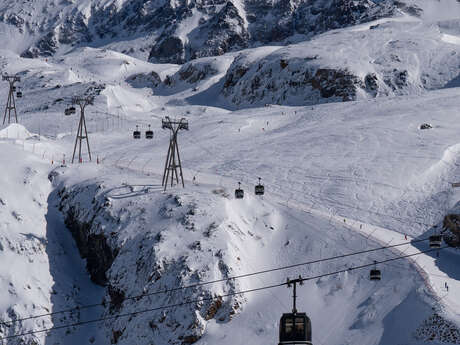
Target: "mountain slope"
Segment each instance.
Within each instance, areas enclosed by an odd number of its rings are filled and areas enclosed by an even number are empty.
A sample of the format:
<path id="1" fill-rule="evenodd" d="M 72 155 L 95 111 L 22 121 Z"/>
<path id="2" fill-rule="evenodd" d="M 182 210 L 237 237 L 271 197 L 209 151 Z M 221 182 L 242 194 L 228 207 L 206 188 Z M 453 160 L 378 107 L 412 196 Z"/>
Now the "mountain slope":
<path id="1" fill-rule="evenodd" d="M 10 43 L 10 48 L 26 57 L 49 56 L 76 46 L 87 45 L 98 47 L 108 46 L 135 56 L 146 58 L 153 62 L 181 63 L 199 57 L 221 55 L 227 52 L 258 45 L 276 42 L 282 43 L 291 38 L 308 37 L 329 30 L 356 24 L 395 14 L 398 8 L 390 1 L 374 2 L 367 0 L 354 1 L 346 0 L 318 0 L 314 2 L 303 0 L 276 1 L 260 0 L 230 0 L 156 1 L 137 0 L 133 1 L 115 1 L 87 0 L 76 3 L 53 0 L 44 2 L 34 1 L 19 3 L 15 1 L 5 1 L 0 7 L 0 20 L 5 30 L 10 31 L 16 38 L 15 43 Z"/>

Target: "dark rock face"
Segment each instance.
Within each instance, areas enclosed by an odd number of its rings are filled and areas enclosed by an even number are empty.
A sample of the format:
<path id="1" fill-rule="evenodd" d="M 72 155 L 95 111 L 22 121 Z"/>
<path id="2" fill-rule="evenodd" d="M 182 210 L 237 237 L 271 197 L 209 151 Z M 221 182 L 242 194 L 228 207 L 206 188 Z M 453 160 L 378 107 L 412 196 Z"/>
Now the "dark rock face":
<path id="1" fill-rule="evenodd" d="M 224 232 L 215 233 L 220 226 L 215 223 L 208 224 L 209 210 L 198 206 L 194 198 L 143 192 L 133 198 L 113 198 L 118 192 L 131 191 L 134 187 L 126 184 L 106 186 L 104 182 L 96 180 L 67 185 L 60 181 L 61 175 L 58 170 L 48 175 L 56 188 L 58 206 L 78 246 L 81 256 L 87 259 L 89 272 L 93 281 L 106 287 L 106 294 L 102 303 L 106 317 L 139 311 L 139 305 L 152 311 L 147 318 L 114 318 L 101 325 L 113 344 L 170 344 L 193 344 L 203 336 L 207 321 L 229 322 L 241 308 L 245 300 L 236 294 L 231 298 L 221 298 L 215 290 L 198 286 L 168 294 L 157 294 L 158 291 L 194 284 L 205 279 L 210 272 L 222 278 L 229 278 L 240 262 L 224 250 L 210 251 L 206 249 L 216 236 L 227 236 Z M 230 293 L 241 290 L 237 282 L 230 280 L 221 285 Z M 181 250 L 172 250 L 177 235 L 188 240 Z M 161 308 L 169 304 L 178 304 L 175 308 Z M 183 300 L 196 300 L 195 302 L 182 305 Z M 189 237 L 191 232 L 198 236 L 203 232 L 203 237 Z M 216 195 L 216 202 L 226 202 Z M 208 235 L 210 230 L 214 231 L 213 236 Z"/>
<path id="2" fill-rule="evenodd" d="M 58 43 L 54 34 L 54 33 L 50 32 L 45 36 L 38 41 L 35 47 L 29 49 L 21 54 L 21 57 L 30 58 L 35 58 L 41 56 L 48 57 L 54 55 L 58 47 Z"/>
<path id="3" fill-rule="evenodd" d="M 148 61 L 160 63 L 183 63 L 195 58 L 220 55 L 230 51 L 277 42 L 286 43 L 294 35 L 303 35 L 308 38 L 319 33 L 368 21 L 394 14 L 397 8 L 416 15 L 420 14 L 419 9 L 406 6 L 401 2 L 386 0 L 376 3 L 369 0 L 239 0 L 183 0 L 174 2 L 165 0 L 137 0 L 127 1 L 120 5 L 114 3 L 103 3 L 99 0 L 93 0 L 90 10 L 83 11 L 71 3 L 62 4 L 60 8 L 46 3 L 40 4 L 42 16 L 30 20 L 40 9 L 26 4 L 23 11 L 5 8 L 0 13 L 0 21 L 16 27 L 22 32 L 26 30 L 38 39 L 21 55 L 28 57 L 54 55 L 60 45 L 86 45 L 90 43 L 94 46 L 102 45 L 122 39 L 127 42 L 127 47 L 123 52 L 134 53 L 134 47 L 140 51 L 148 51 Z M 147 42 L 145 47 L 129 46 L 130 38 L 145 37 Z"/>
<path id="4" fill-rule="evenodd" d="M 107 284 L 106 272 L 111 266 L 117 254 L 117 251 L 112 249 L 107 243 L 107 241 L 104 235 L 91 233 L 91 230 L 93 226 L 92 221 L 87 222 L 81 221 L 81 211 L 74 207 L 70 207 L 66 212 L 65 224 L 68 227 L 72 234 L 82 257 L 86 259 L 87 263 L 87 269 L 93 282 L 103 286 Z M 66 195 L 62 194 L 62 198 L 66 199 Z"/>
<path id="5" fill-rule="evenodd" d="M 198 43 L 200 37 L 206 40 L 201 44 L 195 43 L 191 50 L 191 59 L 209 56 L 221 55 L 229 51 L 242 49 L 248 47 L 250 36 L 244 26 L 244 19 L 240 16 L 236 7 L 231 2 L 227 2 L 224 8 L 215 16 L 210 20 L 195 30 L 194 37 Z"/>
<path id="6" fill-rule="evenodd" d="M 414 333 L 414 338 L 418 340 L 426 342 L 430 342 L 434 341 L 439 342 L 454 344 L 460 344 L 460 331 L 455 324 L 448 320 L 444 319 L 441 315 L 435 313 L 422 323 L 422 324 Z"/>
<path id="7" fill-rule="evenodd" d="M 236 105 L 290 104 L 310 104 L 339 101 L 350 101 L 356 99 L 358 90 L 366 88 L 366 82 L 346 69 L 318 67 L 315 57 L 301 59 L 297 58 L 287 59 L 280 59 L 276 56 L 269 56 L 255 62 L 246 61 L 244 55 L 236 58 L 225 77 L 221 94 L 231 102 Z M 367 82 L 369 88 L 377 88 L 376 78 L 368 77 Z"/>
<path id="8" fill-rule="evenodd" d="M 185 62 L 185 48 L 183 44 L 182 40 L 174 36 L 170 36 L 172 37 L 167 37 L 162 41 L 155 45 L 152 49 L 149 56 L 149 61 L 154 61 L 160 63 L 172 63 L 181 64 Z"/>
<path id="9" fill-rule="evenodd" d="M 132 87 L 139 88 L 147 87 L 154 88 L 161 84 L 161 79 L 159 75 L 155 72 L 153 71 L 147 74 L 136 74 L 129 76 L 126 80 Z"/>
<path id="10" fill-rule="evenodd" d="M 312 88 L 320 91 L 321 97 L 326 98 L 334 97 L 341 98 L 342 101 L 350 101 L 355 99 L 356 95 L 357 86 L 362 86 L 359 78 L 345 70 L 325 69 L 318 69 L 313 77 L 310 81 Z"/>

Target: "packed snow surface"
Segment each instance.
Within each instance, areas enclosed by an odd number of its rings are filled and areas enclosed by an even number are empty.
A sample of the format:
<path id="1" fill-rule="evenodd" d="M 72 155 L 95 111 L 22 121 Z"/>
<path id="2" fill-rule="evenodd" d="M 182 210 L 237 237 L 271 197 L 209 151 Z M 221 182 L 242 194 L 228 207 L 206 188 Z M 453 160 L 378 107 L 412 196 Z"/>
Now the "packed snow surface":
<path id="1" fill-rule="evenodd" d="M 198 281 L 206 281 L 425 238 L 441 229 L 443 217 L 459 203 L 460 193 L 451 184 L 459 181 L 460 125 L 458 120 L 460 105 L 457 62 L 459 27 L 447 14 L 439 25 L 408 17 L 326 34 L 316 40 L 283 48 L 267 47 L 241 52 L 248 62 L 290 55 L 300 58 L 303 49 L 338 50 L 330 54 L 328 63 L 336 63 L 341 55 L 353 72 L 380 72 L 371 62 L 379 44 L 371 38 L 390 40 L 395 31 L 417 39 L 417 51 L 404 50 L 404 63 L 417 74 L 421 65 L 436 64 L 428 71 L 443 71 L 429 92 L 421 87 L 408 88 L 405 95 L 362 99 L 352 102 L 290 106 L 271 105 L 240 109 L 231 108 L 216 92 L 237 54 L 199 60 L 194 66 L 154 65 L 108 50 L 80 48 L 56 58 L 28 60 L 3 50 L 0 62 L 6 72 L 19 74 L 24 98 L 18 101 L 19 124 L 4 125 L 0 131 L 0 156 L 4 165 L 0 195 L 0 285 L 4 293 L 0 299 L 0 318 L 9 325 L 0 326 L 2 337 L 116 314 L 106 306 L 76 313 L 52 315 L 11 324 L 13 320 L 107 300 L 110 287 L 123 289 L 126 297 Z M 381 282 L 369 282 L 367 268 L 309 280 L 299 289 L 298 309 L 307 312 L 313 322 L 313 344 L 424 344 L 459 343 L 460 309 L 460 286 L 459 251 L 443 249 L 379 265 L 383 278 Z M 291 292 L 285 286 L 227 298 L 221 311 L 207 317 L 200 308 L 179 307 L 168 313 L 154 312 L 22 337 L 40 344 L 137 344 L 186 343 L 196 339 L 196 344 L 277 343 L 279 316 L 291 310 Z M 180 302 L 188 297 L 213 296 L 282 283 L 289 277 L 311 277 L 427 250 L 427 242 L 412 242 L 398 247 L 246 278 L 230 283 L 212 285 L 186 293 L 122 304 L 120 314 Z M 104 235 L 111 250 L 120 250 L 106 274 L 107 288 L 91 281 L 85 268 L 92 258 L 81 259 L 64 219 L 71 212 L 98 226 L 96 235 Z M 164 193 L 160 183 L 171 133 L 161 129 L 161 118 L 187 118 L 190 130 L 180 131 L 178 139 L 186 187 L 176 186 Z M 85 109 L 93 162 L 83 146 L 83 164 L 71 163 L 79 115 L 63 116 L 73 95 L 96 94 L 94 104 Z M 252 194 L 260 176 L 267 192 L 262 198 Z M 379 63 L 390 68 L 398 61 L 385 53 Z M 242 201 L 232 197 L 239 181 L 246 194 Z M 352 37 L 356 45 L 334 42 L 334 37 Z M 360 34 L 367 43 L 360 52 L 355 37 Z M 131 136 L 137 124 L 143 135 L 140 141 Z M 144 139 L 149 124 L 154 131 L 154 140 Z M 138 84 L 132 84 L 132 75 L 143 75 Z M 191 329 L 199 333 L 197 339 L 187 338 Z M 21 338 L 10 338 L 8 344 L 21 344 Z M 431 125 L 431 129 L 419 129 L 424 122 Z M 6 88 L 1 88 L 0 98 L 6 98 Z M 424 51 L 422 35 L 428 35 Z M 154 87 L 157 76 L 163 84 Z"/>

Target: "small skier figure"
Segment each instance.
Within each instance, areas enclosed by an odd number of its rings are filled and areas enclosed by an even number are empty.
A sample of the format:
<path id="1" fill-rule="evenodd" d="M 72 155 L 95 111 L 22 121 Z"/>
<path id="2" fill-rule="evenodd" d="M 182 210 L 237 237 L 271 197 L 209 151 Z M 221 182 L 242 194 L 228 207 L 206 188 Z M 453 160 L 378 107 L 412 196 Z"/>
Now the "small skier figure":
<path id="1" fill-rule="evenodd" d="M 193 184 L 196 184 L 196 178 L 197 177 L 193 176 L 193 181 L 192 179 Z"/>
<path id="2" fill-rule="evenodd" d="M 406 241 L 407 239 L 407 234 L 404 235 L 405 239 Z"/>

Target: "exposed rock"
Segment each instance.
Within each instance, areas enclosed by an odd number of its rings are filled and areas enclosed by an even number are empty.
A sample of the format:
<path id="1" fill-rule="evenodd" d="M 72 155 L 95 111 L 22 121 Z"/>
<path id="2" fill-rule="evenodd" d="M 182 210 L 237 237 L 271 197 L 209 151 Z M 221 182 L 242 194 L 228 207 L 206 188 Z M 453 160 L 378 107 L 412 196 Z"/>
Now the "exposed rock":
<path id="1" fill-rule="evenodd" d="M 14 27 L 21 33 L 27 31 L 33 39 L 21 56 L 27 57 L 48 56 L 55 54 L 60 47 L 84 46 L 90 43 L 94 46 L 103 46 L 120 40 L 124 42 L 122 50 L 126 54 L 141 55 L 153 62 L 183 63 L 192 59 L 203 57 L 221 55 L 227 52 L 277 42 L 288 42 L 294 35 L 303 35 L 308 38 L 319 33 L 360 23 L 395 14 L 397 9 L 416 15 L 420 15 L 420 9 L 397 2 L 395 6 L 392 1 L 375 2 L 368 0 L 353 1 L 349 0 L 285 0 L 281 1 L 259 0 L 194 0 L 177 2 L 136 0 L 120 2 L 92 0 L 85 6 L 79 6 L 78 2 L 62 2 L 58 5 L 47 2 L 37 3 L 33 2 L 15 3 L 0 10 L 0 21 Z M 143 47 L 133 42 L 135 38 L 144 37 L 146 43 Z"/>
<path id="2" fill-rule="evenodd" d="M 422 130 L 427 129 L 431 129 L 432 127 L 431 125 L 427 123 L 424 123 L 420 125 L 420 129 Z"/>
<path id="3" fill-rule="evenodd" d="M 377 76 L 373 73 L 366 75 L 364 81 L 365 87 L 367 92 L 375 97 L 377 95 L 379 87 L 378 86 L 377 80 L 378 80 Z"/>
<path id="4" fill-rule="evenodd" d="M 443 228 L 447 230 L 444 232 L 443 237 L 444 241 L 449 245 L 455 247 L 460 247 L 460 215 L 456 214 L 449 214 L 444 217 L 443 223 Z"/>
<path id="5" fill-rule="evenodd" d="M 252 63 L 243 56 L 239 56 L 234 62 L 227 72 L 223 85 L 222 95 L 237 105 L 290 104 L 309 104 L 333 101 L 350 101 L 356 99 L 358 89 L 365 89 L 365 83 L 357 76 L 345 69 L 319 67 L 315 61 L 316 57 L 301 59 L 297 58 L 289 59 L 280 59 L 270 56 Z"/>
<path id="6" fill-rule="evenodd" d="M 137 88 L 141 88 L 146 87 L 155 88 L 161 84 L 161 79 L 159 75 L 155 72 L 153 71 L 147 74 L 143 74 L 141 73 L 132 75 L 127 78 L 126 81 L 128 83 L 133 87 Z"/>
<path id="7" fill-rule="evenodd" d="M 238 311 L 244 300 L 243 296 L 220 298 L 215 290 L 230 292 L 238 291 L 237 282 L 230 280 L 221 285 L 197 287 L 168 294 L 156 294 L 153 298 L 149 293 L 198 282 L 206 277 L 225 278 L 235 273 L 241 263 L 221 250 L 216 255 L 209 249 L 210 241 L 214 242 L 218 236 L 229 236 L 218 231 L 220 222 L 227 218 L 219 216 L 209 224 L 209 210 L 188 195 L 166 195 L 159 193 L 147 194 L 141 191 L 136 198 L 111 198 L 126 191 L 136 194 L 133 186 L 124 185 L 107 188 L 105 183 L 93 181 L 69 186 L 59 185 L 64 176 L 56 172 L 51 177 L 58 190 L 60 201 L 59 207 L 77 243 L 81 256 L 87 259 L 88 271 L 95 282 L 106 286 L 105 306 L 107 315 L 138 311 L 141 304 L 144 309 L 155 309 L 146 317 L 122 318 L 106 322 L 107 337 L 115 344 L 145 343 L 145 339 L 155 336 L 163 342 L 174 344 L 191 344 L 199 340 L 205 331 L 206 321 L 213 318 L 221 322 L 229 322 L 234 314 Z M 163 310 L 161 306 L 178 303 L 178 307 Z M 213 228 L 213 237 L 205 236 L 204 231 Z M 189 232 L 193 230 L 199 240 L 188 237 Z M 214 194 L 215 202 L 225 202 L 220 196 Z M 177 242 L 178 237 L 190 240 Z M 186 299 L 194 302 L 181 305 Z"/>
<path id="8" fill-rule="evenodd" d="M 414 335 L 415 339 L 426 342 L 432 341 L 441 342 L 452 344 L 460 344 L 460 331 L 455 324 L 445 319 L 440 315 L 435 313 L 426 320 L 423 323 L 415 332 Z"/>
<path id="9" fill-rule="evenodd" d="M 149 61 L 160 63 L 172 63 L 181 64 L 185 62 L 185 48 L 183 43 L 181 39 L 174 36 L 166 37 L 161 41 L 156 43 L 153 47 L 150 53 L 149 57 Z"/>

